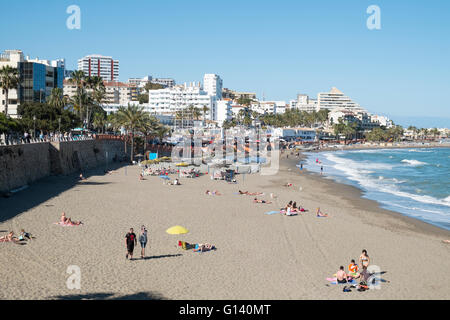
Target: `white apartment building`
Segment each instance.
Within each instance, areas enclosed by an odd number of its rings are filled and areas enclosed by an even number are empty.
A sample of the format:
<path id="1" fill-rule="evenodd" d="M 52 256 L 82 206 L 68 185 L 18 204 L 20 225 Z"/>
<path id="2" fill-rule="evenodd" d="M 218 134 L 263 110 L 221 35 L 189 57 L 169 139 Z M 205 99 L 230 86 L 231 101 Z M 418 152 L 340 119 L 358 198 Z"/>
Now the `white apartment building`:
<path id="1" fill-rule="evenodd" d="M 371 117 L 371 121 L 375 123 L 378 123 L 379 126 L 383 126 L 387 128 L 391 128 L 393 125 L 393 121 L 388 118 L 389 117 L 378 115 L 372 115 Z"/>
<path id="2" fill-rule="evenodd" d="M 241 105 L 232 105 L 231 108 L 231 113 L 233 117 L 237 117 L 237 115 L 238 115 L 240 111 L 245 109 L 245 106 Z"/>
<path id="3" fill-rule="evenodd" d="M 255 101 L 250 105 L 250 109 L 257 112 L 261 114 L 280 114 L 285 113 L 286 109 L 286 102 L 284 101 Z"/>
<path id="4" fill-rule="evenodd" d="M 166 88 L 171 88 L 175 86 L 175 80 L 171 78 L 154 78 L 150 81 L 155 84 L 159 84 Z"/>
<path id="5" fill-rule="evenodd" d="M 213 74 L 206 74 L 204 75 L 203 84 L 203 90 L 209 94 L 209 95 L 213 96 L 218 100 L 222 99 L 222 96 L 223 82 L 219 75 Z"/>
<path id="6" fill-rule="evenodd" d="M 217 101 L 217 117 L 216 121 L 220 127 L 222 126 L 224 121 L 231 120 L 233 114 L 232 109 L 232 101 L 229 99 L 223 99 L 225 100 L 221 100 Z"/>
<path id="7" fill-rule="evenodd" d="M 119 77 L 119 61 L 114 59 L 109 56 L 104 56 L 96 54 L 92 54 L 84 57 L 78 60 L 78 70 L 82 70 L 86 76 L 97 76 L 101 77 L 105 81 L 118 81 Z"/>
<path id="8" fill-rule="evenodd" d="M 109 115 L 109 114 L 114 113 L 118 111 L 120 107 L 125 107 L 129 105 L 139 105 L 139 102 L 135 101 L 131 101 L 125 105 L 123 104 L 112 103 L 106 104 L 106 103 L 102 105 L 103 110 Z M 144 111 L 148 111 L 145 109 L 144 107 Z"/>
<path id="9" fill-rule="evenodd" d="M 356 122 L 361 129 L 366 130 L 370 130 L 381 125 L 379 121 L 377 121 L 381 118 L 374 118 L 380 116 L 374 116 L 368 112 L 362 109 L 349 108 L 343 107 L 339 107 L 331 110 L 328 116 L 330 128 L 335 124 L 339 123 L 339 119 L 346 123 Z"/>
<path id="10" fill-rule="evenodd" d="M 120 105 L 125 106 L 133 101 L 133 90 L 135 90 L 136 86 L 120 82 L 110 82 L 104 81 L 105 91 L 105 96 L 104 103 L 105 105 L 112 104 L 112 105 L 116 104 Z M 75 96 L 77 92 L 77 88 L 75 84 L 70 82 L 69 80 L 64 80 L 64 87 L 63 85 L 64 95 L 70 96 L 70 98 Z M 92 89 L 86 89 L 88 93 L 92 92 Z"/>
<path id="11" fill-rule="evenodd" d="M 324 109 L 332 110 L 339 107 L 348 108 L 359 109 L 363 109 L 357 103 L 353 101 L 348 97 L 344 95 L 341 91 L 334 87 L 328 92 L 323 92 L 318 94 L 317 107 L 317 111 Z"/>
<path id="12" fill-rule="evenodd" d="M 192 105 L 198 108 L 202 111 L 205 105 L 209 110 L 206 115 L 209 120 L 217 120 L 217 110 L 216 99 L 203 90 L 199 84 L 192 83 L 188 85 L 186 83 L 183 85 L 179 85 L 172 88 L 168 88 L 156 90 L 149 90 L 149 96 L 148 109 L 151 113 L 160 114 L 172 114 L 188 107 Z"/>
<path id="13" fill-rule="evenodd" d="M 317 111 L 317 100 L 313 99 L 310 99 L 308 95 L 304 94 L 298 94 L 297 97 L 297 101 L 296 108 L 300 111 L 310 112 Z"/>
<path id="14" fill-rule="evenodd" d="M 307 141 L 314 141 L 316 138 L 316 133 L 315 129 L 307 128 L 273 128 L 272 131 L 272 136 L 282 138 L 289 140 L 294 139 L 299 139 Z"/>
<path id="15" fill-rule="evenodd" d="M 292 109 L 296 109 L 297 107 L 297 100 L 290 100 L 289 103 L 289 108 Z"/>
<path id="16" fill-rule="evenodd" d="M 142 78 L 130 78 L 128 79 L 128 83 L 136 86 L 139 88 L 141 88 L 145 87 L 146 84 L 152 82 L 152 76 L 146 76 Z"/>

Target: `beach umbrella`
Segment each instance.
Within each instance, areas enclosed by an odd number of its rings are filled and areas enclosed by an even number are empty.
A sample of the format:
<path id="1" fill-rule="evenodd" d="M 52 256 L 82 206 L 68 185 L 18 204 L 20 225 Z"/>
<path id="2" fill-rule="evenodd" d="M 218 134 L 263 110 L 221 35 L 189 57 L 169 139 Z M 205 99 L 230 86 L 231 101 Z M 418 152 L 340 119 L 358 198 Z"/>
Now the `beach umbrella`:
<path id="1" fill-rule="evenodd" d="M 165 231 L 169 234 L 184 234 L 189 232 L 190 231 L 181 226 L 174 226 L 170 228 Z"/>

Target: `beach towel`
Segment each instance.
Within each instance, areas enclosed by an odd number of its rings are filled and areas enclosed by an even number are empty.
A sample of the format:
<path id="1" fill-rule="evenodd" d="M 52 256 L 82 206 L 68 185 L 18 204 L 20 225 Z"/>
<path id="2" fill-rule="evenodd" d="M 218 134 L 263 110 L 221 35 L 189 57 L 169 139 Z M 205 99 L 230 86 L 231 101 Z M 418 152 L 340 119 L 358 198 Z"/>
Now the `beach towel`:
<path id="1" fill-rule="evenodd" d="M 280 211 L 269 211 L 271 212 L 267 212 L 264 214 L 271 215 L 280 213 Z"/>
<path id="2" fill-rule="evenodd" d="M 83 224 L 78 225 L 66 224 L 65 224 L 61 222 L 56 222 L 52 224 L 63 226 L 62 227 L 80 226 Z"/>
<path id="3" fill-rule="evenodd" d="M 205 244 L 196 244 L 194 250 L 196 252 L 204 252 L 214 250 L 216 249 L 215 246 L 207 243 Z M 203 248 L 200 248 L 201 247 Z"/>
<path id="4" fill-rule="evenodd" d="M 326 280 L 330 282 L 330 284 L 336 285 L 339 284 L 345 284 L 343 285 L 350 284 L 357 284 L 357 281 L 353 279 L 349 281 L 346 282 L 348 283 L 337 283 L 337 278 L 333 277 L 335 278 L 326 278 Z"/>

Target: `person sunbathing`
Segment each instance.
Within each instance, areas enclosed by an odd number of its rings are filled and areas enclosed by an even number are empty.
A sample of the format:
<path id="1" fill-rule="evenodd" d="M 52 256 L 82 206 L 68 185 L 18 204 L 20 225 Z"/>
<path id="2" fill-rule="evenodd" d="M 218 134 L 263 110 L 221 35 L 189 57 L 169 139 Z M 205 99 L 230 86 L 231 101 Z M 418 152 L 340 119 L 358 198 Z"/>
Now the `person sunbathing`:
<path id="1" fill-rule="evenodd" d="M 207 190 L 205 193 L 205 194 L 212 195 L 220 195 L 218 196 L 222 195 L 218 192 L 220 191 L 214 190 L 216 191 L 211 191 Z"/>
<path id="2" fill-rule="evenodd" d="M 264 200 L 260 200 L 256 198 L 254 198 L 253 202 L 256 203 L 271 204 L 272 202 Z"/>
<path id="3" fill-rule="evenodd" d="M 192 250 L 195 252 L 203 252 L 213 250 L 215 249 L 215 246 L 207 243 L 203 244 L 198 244 L 198 247 Z"/>
<path id="4" fill-rule="evenodd" d="M 251 196 L 263 195 L 263 193 L 261 192 L 257 192 L 251 193 L 247 191 L 243 192 L 240 190 L 239 189 L 239 194 L 243 195 L 243 194 Z"/>
<path id="5" fill-rule="evenodd" d="M 287 183 L 283 186 L 290 187 L 294 184 L 290 183 Z"/>
<path id="6" fill-rule="evenodd" d="M 1 237 L 0 238 L 0 242 L 16 242 L 18 241 L 17 237 L 14 236 L 14 232 L 12 231 L 8 233 L 8 234 Z"/>
<path id="7" fill-rule="evenodd" d="M 328 214 L 322 213 L 320 209 L 321 208 L 317 208 L 317 214 L 316 212 L 317 217 L 328 217 Z"/>
<path id="8" fill-rule="evenodd" d="M 80 221 L 72 221 L 71 218 L 66 218 L 65 213 L 66 212 L 62 212 L 61 219 L 60 218 L 60 223 L 64 225 L 80 225 L 83 223 Z"/>
<path id="9" fill-rule="evenodd" d="M 24 229 L 21 229 L 21 232 L 19 236 L 19 240 L 24 240 L 29 239 L 27 240 L 32 240 L 32 236 L 31 233 L 27 232 L 26 233 Z"/>

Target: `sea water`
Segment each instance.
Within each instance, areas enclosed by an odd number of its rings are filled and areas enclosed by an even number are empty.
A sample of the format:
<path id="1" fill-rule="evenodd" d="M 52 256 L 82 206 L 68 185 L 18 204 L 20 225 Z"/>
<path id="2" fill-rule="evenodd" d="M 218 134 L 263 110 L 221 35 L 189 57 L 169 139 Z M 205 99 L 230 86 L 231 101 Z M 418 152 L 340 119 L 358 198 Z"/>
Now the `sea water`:
<path id="1" fill-rule="evenodd" d="M 311 153 L 306 153 L 307 157 L 303 166 L 310 171 L 320 173 L 322 166 L 324 176 L 342 183 L 347 183 L 362 189 L 364 197 L 370 199 L 378 201 L 381 207 L 418 219 L 450 231 L 450 148 L 436 148 L 430 149 L 387 149 L 357 150 Z"/>

